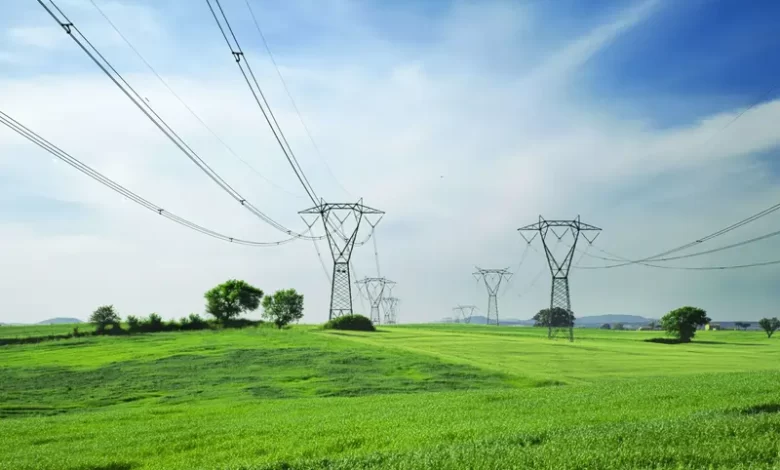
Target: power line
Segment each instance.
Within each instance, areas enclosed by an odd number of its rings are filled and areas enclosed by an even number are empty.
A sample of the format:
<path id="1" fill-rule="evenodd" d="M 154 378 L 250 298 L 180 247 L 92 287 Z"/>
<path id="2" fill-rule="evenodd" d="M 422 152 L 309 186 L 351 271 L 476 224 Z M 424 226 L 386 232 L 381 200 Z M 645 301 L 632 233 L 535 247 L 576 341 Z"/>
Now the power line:
<path id="1" fill-rule="evenodd" d="M 139 205 L 178 224 L 214 238 L 236 244 L 260 247 L 278 246 L 294 241 L 297 237 L 291 237 L 287 239 L 274 242 L 260 242 L 232 237 L 196 224 L 162 208 L 115 182 L 77 159 L 17 121 L 2 111 L 0 111 L 0 122 L 15 132 L 77 170 Z"/>
<path id="2" fill-rule="evenodd" d="M 251 17 L 274 67 L 297 115 L 315 151 L 325 166 L 328 172 L 337 184 L 347 195 L 351 197 L 350 193 L 341 183 L 332 170 L 327 161 L 321 152 L 312 135 L 295 101 L 283 76 L 262 30 L 249 0 L 244 0 L 249 10 Z"/>
<path id="3" fill-rule="evenodd" d="M 227 45 L 247 84 L 274 136 L 299 181 L 314 204 L 318 204 L 319 199 L 303 171 L 275 117 L 269 104 L 233 31 L 219 0 L 214 0 L 226 26 L 222 25 L 212 4 L 212 0 L 206 0 L 208 6 Z M 233 43 L 229 40 L 227 31 L 233 39 Z M 246 65 L 246 69 L 242 63 Z"/>
<path id="4" fill-rule="evenodd" d="M 108 23 L 111 27 L 164 86 L 197 121 L 218 141 L 223 145 L 228 152 L 244 164 L 248 168 L 267 183 L 273 187 L 294 197 L 299 198 L 301 197 L 276 184 L 265 176 L 251 164 L 236 153 L 230 145 L 229 145 L 192 109 L 155 69 L 140 52 L 119 29 L 106 14 L 97 4 L 94 0 L 89 0 L 94 7 Z"/>
<path id="5" fill-rule="evenodd" d="M 309 237 L 292 231 L 265 214 L 234 189 L 201 158 L 154 110 L 136 91 L 98 50 L 69 19 L 53 0 L 48 1 L 57 10 L 64 20 L 60 20 L 57 16 L 42 0 L 37 1 L 88 56 L 112 81 L 147 117 L 172 142 L 216 184 L 249 211 L 262 220 L 276 229 L 294 237 L 305 239 L 317 238 L 318 240 L 323 237 Z"/>

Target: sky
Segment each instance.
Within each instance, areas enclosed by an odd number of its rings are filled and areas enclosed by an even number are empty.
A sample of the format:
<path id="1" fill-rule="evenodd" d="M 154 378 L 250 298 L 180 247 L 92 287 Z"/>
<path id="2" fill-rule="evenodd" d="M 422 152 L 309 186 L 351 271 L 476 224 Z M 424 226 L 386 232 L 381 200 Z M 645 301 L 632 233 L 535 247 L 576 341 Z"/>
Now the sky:
<path id="1" fill-rule="evenodd" d="M 540 219 L 576 219 L 603 228 L 592 248 L 581 239 L 569 278 L 574 315 L 631 314 L 654 318 L 683 305 L 701 306 L 716 320 L 749 320 L 780 315 L 780 264 L 743 270 L 697 271 L 630 266 L 607 269 L 581 269 L 614 264 L 596 257 L 607 252 L 637 260 L 690 242 L 780 202 L 780 37 L 774 32 L 780 4 L 769 1 L 571 0 L 379 2 L 339 0 L 278 2 L 249 0 L 301 117 L 286 93 L 243 0 L 222 0 L 225 11 L 276 117 L 317 195 L 332 203 L 358 201 L 387 212 L 374 233 L 379 263 L 372 242 L 355 248 L 353 277 L 382 275 L 396 282 L 400 323 L 436 321 L 449 316 L 457 304 L 473 304 L 486 312 L 487 290 L 471 276 L 476 268 L 509 268 L 514 274 L 499 292 L 499 316 L 526 319 L 549 305 L 551 280 L 538 237 L 529 248 L 516 229 Z M 169 319 L 204 312 L 204 291 L 231 278 L 243 279 L 268 292 L 293 287 L 305 296 L 305 323 L 326 321 L 331 288 L 312 241 L 300 240 L 278 247 L 249 247 L 216 240 L 178 225 L 114 193 L 0 125 L 0 322 L 32 323 L 54 317 L 86 318 L 98 306 L 112 303 L 122 316 L 156 312 Z M 247 211 L 206 176 L 155 127 L 89 59 L 37 2 L 12 2 L 0 18 L 0 109 L 86 164 L 168 211 L 232 237 L 274 242 L 286 236 Z M 204 2 L 93 0 L 206 127 L 194 117 L 132 51 L 89 0 L 58 0 L 56 4 L 167 123 L 228 183 L 271 218 L 297 231 L 306 229 L 297 212 L 312 206 L 273 137 Z M 772 238 L 739 248 L 662 264 L 673 267 L 736 265 L 780 259 L 779 240 Z M 779 212 L 689 250 L 710 249 L 780 230 Z M 354 292 L 354 311 L 368 313 L 367 300 Z M 326 243 L 317 246 L 329 271 L 332 265 Z M 561 257 L 567 247 L 551 238 L 550 247 Z"/>

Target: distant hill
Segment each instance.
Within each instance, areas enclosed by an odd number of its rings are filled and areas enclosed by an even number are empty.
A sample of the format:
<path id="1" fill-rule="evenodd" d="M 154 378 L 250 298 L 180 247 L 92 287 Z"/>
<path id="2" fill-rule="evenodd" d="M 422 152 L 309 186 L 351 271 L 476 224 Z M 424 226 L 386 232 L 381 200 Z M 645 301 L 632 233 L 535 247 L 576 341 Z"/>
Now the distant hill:
<path id="1" fill-rule="evenodd" d="M 615 323 L 634 324 L 646 324 L 654 320 L 639 316 L 633 315 L 608 314 L 606 315 L 587 316 L 576 319 L 575 324 L 580 326 L 591 325 L 601 325 L 606 323 L 611 324 Z"/>
<path id="2" fill-rule="evenodd" d="M 499 325 L 524 325 L 531 326 L 534 324 L 533 320 L 523 320 L 507 318 L 508 319 L 499 319 Z M 473 324 L 486 324 L 487 320 L 485 316 L 477 315 L 472 317 L 470 323 Z"/>
<path id="3" fill-rule="evenodd" d="M 59 317 L 54 318 L 39 322 L 37 325 L 44 325 L 65 324 L 80 323 L 84 323 L 82 320 L 75 318 Z"/>

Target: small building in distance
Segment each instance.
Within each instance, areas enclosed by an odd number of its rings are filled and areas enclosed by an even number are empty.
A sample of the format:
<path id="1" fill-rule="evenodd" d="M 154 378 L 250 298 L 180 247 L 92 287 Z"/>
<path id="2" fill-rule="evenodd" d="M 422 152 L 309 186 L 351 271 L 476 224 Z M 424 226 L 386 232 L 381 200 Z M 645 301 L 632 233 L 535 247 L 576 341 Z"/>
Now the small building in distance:
<path id="1" fill-rule="evenodd" d="M 709 323 L 705 325 L 705 330 L 710 331 L 717 331 L 722 329 L 720 323 Z"/>

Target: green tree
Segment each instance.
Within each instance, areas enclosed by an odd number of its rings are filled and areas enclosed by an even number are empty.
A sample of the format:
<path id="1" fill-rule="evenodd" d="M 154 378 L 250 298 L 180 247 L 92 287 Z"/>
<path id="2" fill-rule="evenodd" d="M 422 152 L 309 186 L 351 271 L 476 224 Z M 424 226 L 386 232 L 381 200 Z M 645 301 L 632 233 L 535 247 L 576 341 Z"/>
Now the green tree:
<path id="1" fill-rule="evenodd" d="M 264 310 L 263 317 L 269 319 L 280 329 L 291 322 L 300 320 L 303 316 L 303 295 L 299 294 L 294 289 L 278 290 L 271 296 L 265 297 L 262 302 Z"/>
<path id="2" fill-rule="evenodd" d="M 606 323 L 601 325 L 600 329 L 610 330 L 611 329 L 611 325 L 608 323 Z"/>
<path id="3" fill-rule="evenodd" d="M 89 319 L 90 323 L 96 324 L 96 329 L 98 333 L 103 333 L 108 325 L 113 327 L 120 324 L 120 318 L 112 305 L 105 305 L 97 308 L 91 315 Z"/>
<path id="4" fill-rule="evenodd" d="M 613 330 L 623 331 L 625 329 L 623 323 L 615 323 L 613 327 Z"/>
<path id="5" fill-rule="evenodd" d="M 204 294 L 206 301 L 206 312 L 214 316 L 218 321 L 223 322 L 236 317 L 243 313 L 256 310 L 260 304 L 260 300 L 263 296 L 263 291 L 253 286 L 242 280 L 238 280 L 232 279 L 213 288 Z"/>
<path id="6" fill-rule="evenodd" d="M 668 313 L 660 319 L 660 323 L 662 328 L 672 335 L 677 337 L 682 342 L 690 342 L 695 334 L 697 327 L 706 325 L 712 320 L 706 315 L 706 311 L 699 308 L 688 306 L 684 306 Z"/>
<path id="7" fill-rule="evenodd" d="M 780 320 L 776 317 L 772 318 L 764 318 L 759 321 L 759 325 L 765 331 L 769 339 L 776 330 L 780 329 Z"/>
<path id="8" fill-rule="evenodd" d="M 557 307 L 550 309 L 542 309 L 532 318 L 535 322 L 534 326 L 541 327 L 568 327 L 573 325 L 575 318 L 572 312 L 559 307 Z"/>

